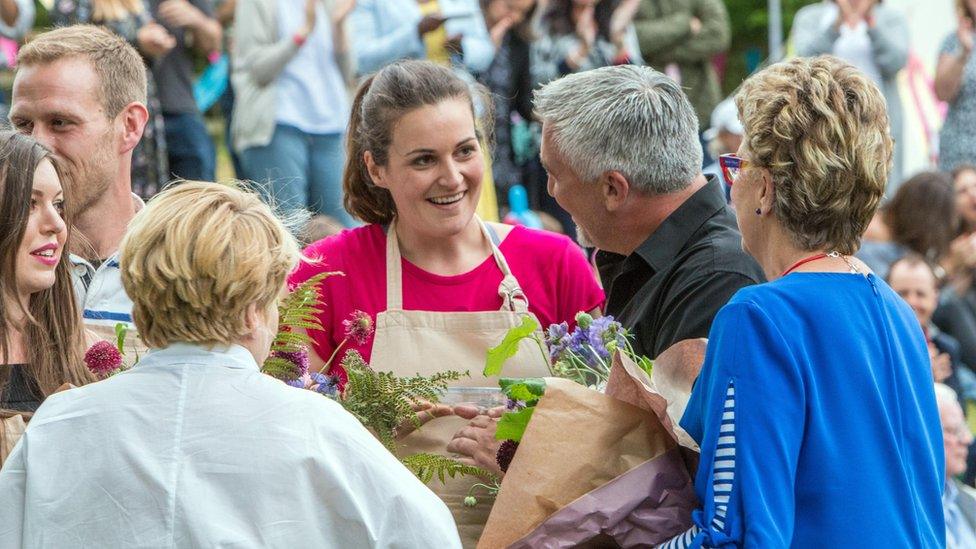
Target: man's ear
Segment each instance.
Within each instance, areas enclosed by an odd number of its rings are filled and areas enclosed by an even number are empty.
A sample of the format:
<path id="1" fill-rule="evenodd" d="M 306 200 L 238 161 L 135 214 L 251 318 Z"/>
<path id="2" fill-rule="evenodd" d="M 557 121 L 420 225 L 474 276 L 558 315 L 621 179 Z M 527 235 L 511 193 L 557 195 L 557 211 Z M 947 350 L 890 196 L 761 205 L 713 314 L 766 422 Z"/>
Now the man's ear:
<path id="1" fill-rule="evenodd" d="M 134 149 L 142 138 L 146 126 L 148 122 L 149 115 L 147 107 L 143 104 L 139 102 L 132 102 L 126 106 L 117 118 L 121 120 L 123 131 L 119 154 L 125 153 Z"/>
<path id="2" fill-rule="evenodd" d="M 389 189 L 385 176 L 384 171 L 380 165 L 376 163 L 375 159 L 371 151 L 365 151 L 363 154 L 363 158 L 367 169 L 367 173 L 377 187 Z"/>
<path id="3" fill-rule="evenodd" d="M 621 208 L 627 201 L 632 190 L 629 182 L 621 172 L 617 171 L 610 171 L 605 173 L 600 182 L 604 201 L 607 211 L 615 211 Z"/>

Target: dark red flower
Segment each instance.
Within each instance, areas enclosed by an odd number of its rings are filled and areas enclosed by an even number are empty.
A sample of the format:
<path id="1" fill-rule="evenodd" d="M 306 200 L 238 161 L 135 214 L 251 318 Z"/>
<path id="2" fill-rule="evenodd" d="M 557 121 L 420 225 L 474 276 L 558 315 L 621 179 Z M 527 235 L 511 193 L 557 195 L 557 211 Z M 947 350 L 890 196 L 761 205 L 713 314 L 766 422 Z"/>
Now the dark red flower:
<path id="1" fill-rule="evenodd" d="M 84 360 L 89 370 L 99 377 L 103 377 L 113 372 L 122 366 L 122 356 L 116 346 L 106 340 L 101 340 L 92 345 L 85 353 Z"/>
<path id="2" fill-rule="evenodd" d="M 496 454 L 496 461 L 502 471 L 506 473 L 514 457 L 519 445 L 519 443 L 512 440 L 504 440 L 501 444 Z"/>

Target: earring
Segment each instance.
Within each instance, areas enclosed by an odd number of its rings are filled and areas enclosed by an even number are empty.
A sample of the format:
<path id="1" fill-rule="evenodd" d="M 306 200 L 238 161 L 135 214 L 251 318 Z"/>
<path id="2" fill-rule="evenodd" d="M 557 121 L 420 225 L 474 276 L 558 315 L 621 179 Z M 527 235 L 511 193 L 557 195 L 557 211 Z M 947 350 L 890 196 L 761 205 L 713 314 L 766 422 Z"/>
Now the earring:
<path id="1" fill-rule="evenodd" d="M 762 213 L 762 212 L 761 208 L 757 208 L 755 211 L 756 215 L 761 215 Z"/>

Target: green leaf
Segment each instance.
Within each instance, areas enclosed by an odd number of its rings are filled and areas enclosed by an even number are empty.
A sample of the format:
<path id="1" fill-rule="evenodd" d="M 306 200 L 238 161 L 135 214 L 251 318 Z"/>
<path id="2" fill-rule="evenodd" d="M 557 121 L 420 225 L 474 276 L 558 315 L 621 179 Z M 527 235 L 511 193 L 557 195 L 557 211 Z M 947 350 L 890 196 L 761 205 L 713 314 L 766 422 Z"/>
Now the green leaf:
<path id="1" fill-rule="evenodd" d="M 516 412 L 508 412 L 501 417 L 497 426 L 496 435 L 496 439 L 501 440 L 512 440 L 516 442 L 520 441 L 529 422 L 534 412 L 535 407 L 528 407 Z"/>
<path id="2" fill-rule="evenodd" d="M 653 369 L 653 361 L 645 356 L 640 356 L 637 362 L 637 365 L 648 374 L 649 377 L 652 377 Z"/>
<path id="3" fill-rule="evenodd" d="M 522 317 L 522 324 L 509 330 L 503 340 L 499 345 L 488 350 L 486 364 L 483 374 L 487 377 L 498 375 L 501 373 L 503 366 L 506 361 L 517 353 L 520 342 L 526 338 L 531 337 L 540 326 L 534 318 L 528 315 Z"/>
<path id="4" fill-rule="evenodd" d="M 115 334 L 117 339 L 116 344 L 120 354 L 125 354 L 124 347 L 125 339 L 128 328 L 125 323 L 116 323 L 114 329 L 115 327 Z"/>
<path id="5" fill-rule="evenodd" d="M 503 378 L 498 382 L 503 392 L 509 399 L 523 401 L 529 403 L 537 400 L 544 395 L 546 386 L 544 378 Z"/>

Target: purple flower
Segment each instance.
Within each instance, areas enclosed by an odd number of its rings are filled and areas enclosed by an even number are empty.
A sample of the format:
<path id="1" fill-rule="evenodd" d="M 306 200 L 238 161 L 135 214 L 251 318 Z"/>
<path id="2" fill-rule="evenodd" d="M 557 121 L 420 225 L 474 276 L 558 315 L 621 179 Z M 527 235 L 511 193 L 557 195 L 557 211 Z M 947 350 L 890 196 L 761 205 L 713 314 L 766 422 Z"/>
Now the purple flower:
<path id="1" fill-rule="evenodd" d="M 122 356 L 116 346 L 106 340 L 101 340 L 92 345 L 86 352 L 84 356 L 84 360 L 88 369 L 98 377 L 104 377 L 118 369 L 122 366 Z"/>
<path id="2" fill-rule="evenodd" d="M 355 310 L 350 317 L 342 322 L 345 330 L 345 336 L 355 341 L 360 345 L 366 344 L 373 333 L 373 322 L 370 315 L 360 310 Z"/>
<path id="3" fill-rule="evenodd" d="M 568 332 L 568 322 L 561 322 L 563 323 L 550 325 L 547 331 L 546 338 L 550 351 L 550 359 L 557 361 L 564 351 L 570 344 L 571 338 Z"/>
<path id="4" fill-rule="evenodd" d="M 338 376 L 327 375 L 315 372 L 310 375 L 312 383 L 312 389 L 324 395 L 335 396 L 337 393 L 339 381 Z"/>
<path id="5" fill-rule="evenodd" d="M 298 387 L 302 387 L 304 383 L 302 379 L 308 371 L 310 360 L 307 347 L 302 347 L 297 351 L 292 352 L 286 351 L 272 351 L 271 356 L 290 362 L 294 367 L 294 378 L 291 380 L 286 380 L 289 384 Z"/>

